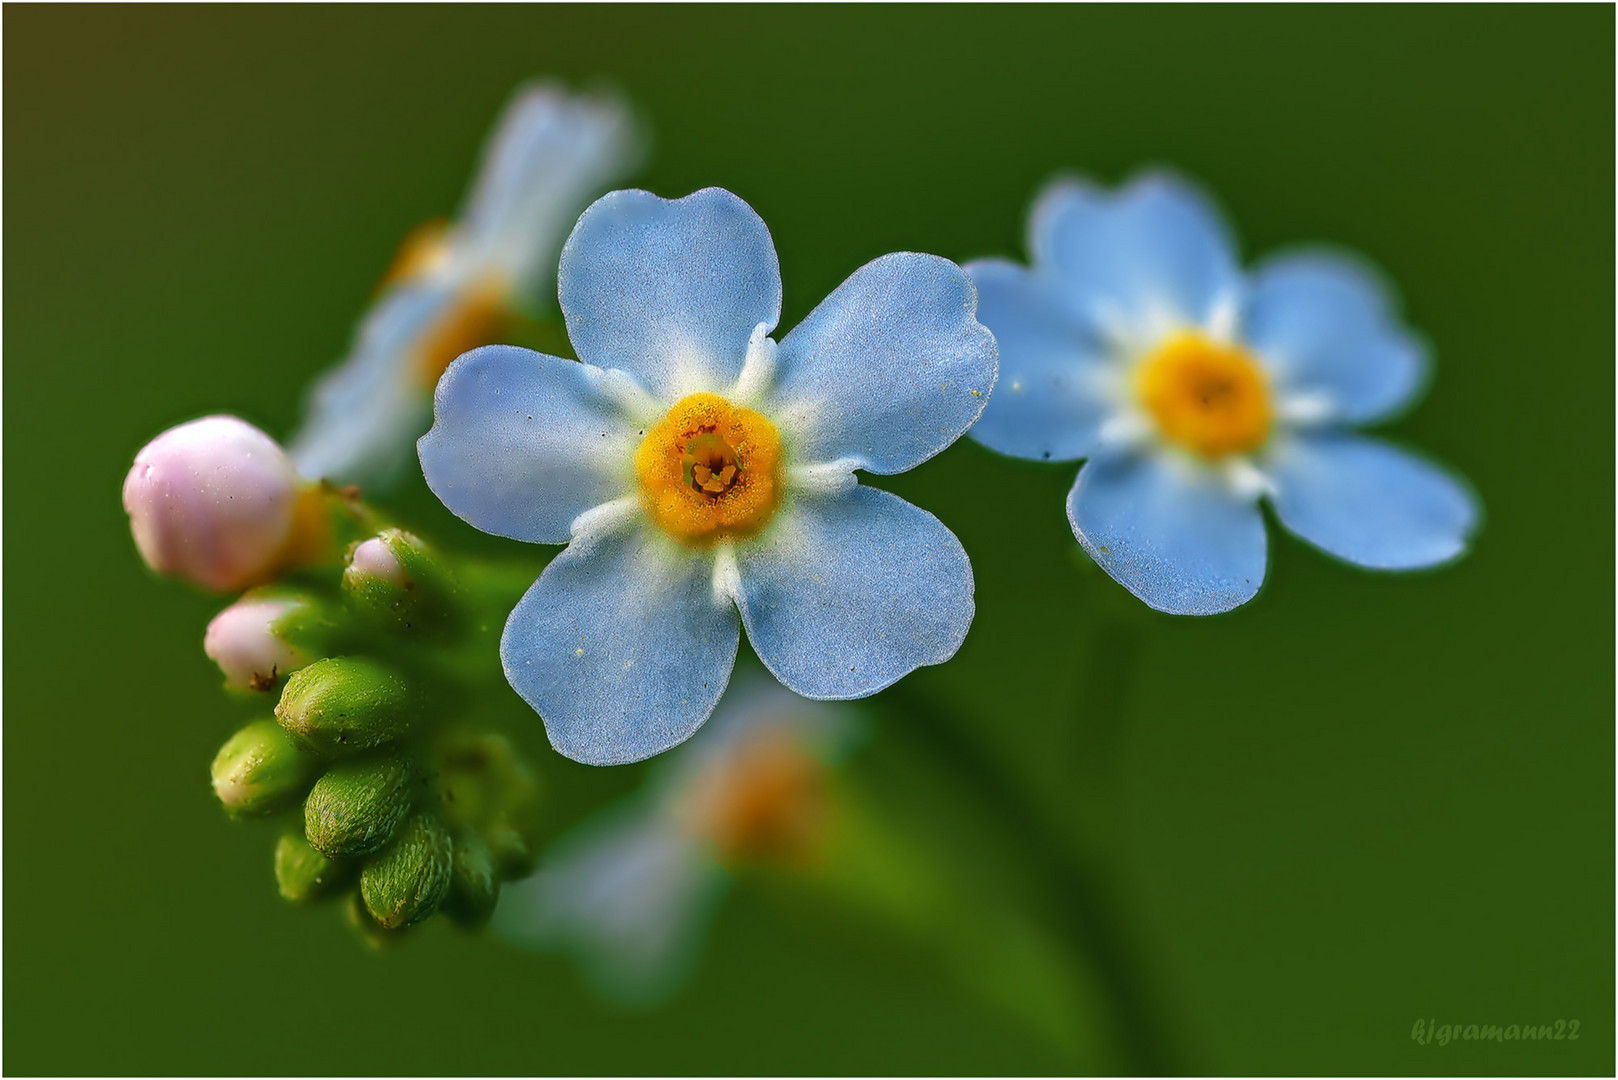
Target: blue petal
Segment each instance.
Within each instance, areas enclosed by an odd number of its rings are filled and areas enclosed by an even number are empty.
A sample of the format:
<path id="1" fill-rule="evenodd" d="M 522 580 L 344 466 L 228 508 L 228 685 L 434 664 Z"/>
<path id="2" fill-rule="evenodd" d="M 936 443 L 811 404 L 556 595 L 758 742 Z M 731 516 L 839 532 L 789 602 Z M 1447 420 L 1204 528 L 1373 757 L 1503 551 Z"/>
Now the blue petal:
<path id="1" fill-rule="evenodd" d="M 587 208 L 563 249 L 559 275 L 560 298 L 572 345 L 582 361 L 605 368 L 617 368 L 635 375 L 649 390 L 665 400 L 696 391 L 724 392 L 741 372 L 751 334 L 760 323 L 772 330 L 780 317 L 781 283 L 775 248 L 765 224 L 744 201 L 723 189 L 709 188 L 672 202 L 640 190 L 611 192 Z"/>
<path id="2" fill-rule="evenodd" d="M 410 447 L 428 425 L 430 394 L 416 377 L 418 358 L 415 350 L 423 338 L 458 302 L 457 292 L 445 282 L 403 284 L 388 291 L 364 318 L 349 356 L 318 380 L 309 396 L 304 425 L 290 441 L 289 451 L 300 472 L 307 477 L 381 488 L 398 477 L 411 458 Z"/>
<path id="3" fill-rule="evenodd" d="M 1276 488 L 1271 501 L 1283 526 L 1331 554 L 1364 566 L 1383 569 L 1407 569 L 1442 563 L 1463 553 L 1480 516 L 1477 501 L 1462 483 L 1439 468 L 1382 442 L 1331 431 L 1298 436 L 1277 445 L 1263 464 Z"/>
<path id="4" fill-rule="evenodd" d="M 1068 516 L 1080 544 L 1104 570 L 1152 608 L 1173 614 L 1206 615 L 1229 611 L 1253 598 L 1265 577 L 1267 550 L 1265 530 L 1257 500 L 1236 495 L 1204 469 L 1159 455 L 1123 453 L 1098 455 L 1083 466 L 1067 500 Z"/>
<path id="5" fill-rule="evenodd" d="M 510 614 L 501 643 L 501 657 L 509 683 L 541 716 L 554 749 L 573 760 L 596 765 L 622 764 L 651 757 L 683 742 L 707 720 L 729 680 L 739 638 L 736 615 L 729 601 L 715 601 L 710 560 L 678 548 L 646 529 L 634 528 L 573 543 L 552 561 Z"/>
<path id="6" fill-rule="evenodd" d="M 476 181 L 461 217 L 456 241 L 465 246 L 465 258 L 481 267 L 492 267 L 515 282 L 514 292 L 528 301 L 551 301 L 558 254 L 568 232 L 589 200 L 627 172 L 638 155 L 638 139 L 628 109 L 612 98 L 569 94 L 560 86 L 540 84 L 518 90 L 486 144 Z"/>
<path id="7" fill-rule="evenodd" d="M 631 420 L 625 419 L 602 389 L 604 371 L 514 346 L 496 345 L 473 350 L 452 363 L 438 384 L 435 399 L 435 423 L 418 445 L 427 485 L 453 513 L 483 531 L 536 543 L 567 543 L 570 524 L 580 513 L 623 495 L 632 482 L 624 473 L 640 437 Z"/>
<path id="8" fill-rule="evenodd" d="M 676 818 L 644 799 L 637 799 L 594 816 L 558 840 L 532 878 L 505 886 L 491 927 L 501 938 L 529 948 L 572 951 L 597 987 L 612 997 L 646 1004 L 673 989 L 688 969 L 727 879 L 723 871 Z"/>
<path id="9" fill-rule="evenodd" d="M 1030 220 L 1030 248 L 1037 268 L 1048 269 L 1061 278 L 1076 312 L 1098 321 L 1167 329 L 1162 323 L 1205 325 L 1217 307 L 1235 298 L 1242 282 L 1233 243 L 1216 210 L 1202 194 L 1175 176 L 1151 172 L 1113 194 L 1082 181 L 1057 181 L 1040 194 Z"/>
<path id="10" fill-rule="evenodd" d="M 974 613 L 974 586 L 970 563 L 957 538 L 932 515 L 882 490 L 858 486 L 837 495 L 801 497 L 787 505 L 761 539 L 738 550 L 741 616 L 757 655 L 785 686 L 803 696 L 822 700 L 864 697 L 886 687 L 918 667 L 947 661 L 962 644 Z"/>
<path id="11" fill-rule="evenodd" d="M 1253 273 L 1242 316 L 1242 337 L 1263 356 L 1283 392 L 1319 395 L 1330 405 L 1332 417 L 1361 423 L 1383 418 L 1407 404 L 1418 392 L 1427 369 L 1423 344 L 1395 321 L 1393 293 L 1373 268 L 1347 255 L 1321 252 L 1285 256 L 1268 262 Z"/>
<path id="12" fill-rule="evenodd" d="M 895 473 L 908 470 L 942 450 L 967 430 L 982 412 L 996 379 L 995 345 L 992 334 L 974 318 L 977 294 L 968 276 L 954 263 L 933 255 L 894 252 L 860 267 L 780 342 L 767 410 L 793 441 L 793 453 L 803 462 L 820 463 L 853 456 L 872 472 Z"/>
<path id="13" fill-rule="evenodd" d="M 1047 460 L 1064 460 L 1088 456 L 1098 444 L 1100 426 L 1117 410 L 1100 385 L 1108 373 L 1108 361 L 1071 313 L 1050 293 L 1051 282 L 1015 264 L 1000 260 L 983 260 L 965 267 L 979 290 L 978 319 L 992 331 L 998 344 L 1000 377 L 984 415 L 971 430 L 972 438 L 999 452 L 1020 457 Z"/>

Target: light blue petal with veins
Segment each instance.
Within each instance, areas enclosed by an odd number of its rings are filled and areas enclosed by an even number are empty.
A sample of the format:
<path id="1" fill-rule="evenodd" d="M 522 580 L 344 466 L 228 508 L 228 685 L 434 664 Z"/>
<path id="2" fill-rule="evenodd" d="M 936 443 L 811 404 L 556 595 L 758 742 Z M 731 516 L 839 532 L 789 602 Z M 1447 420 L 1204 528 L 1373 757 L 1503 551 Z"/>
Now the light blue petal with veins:
<path id="1" fill-rule="evenodd" d="M 789 690 L 814 699 L 848 699 L 871 695 L 919 667 L 949 660 L 963 642 L 974 613 L 974 582 L 968 558 L 954 534 L 930 514 L 884 491 L 857 485 L 839 494 L 796 497 L 778 512 L 780 516 L 758 540 L 737 549 L 741 594 L 738 601 L 751 643 L 762 662 Z"/>
<path id="2" fill-rule="evenodd" d="M 575 761 L 597 765 L 621 764 L 649 758 L 688 739 L 710 715 L 728 682 L 739 639 L 736 612 L 728 600 L 716 600 L 712 584 L 712 558 L 676 547 L 648 526 L 638 524 L 610 534 L 577 539 L 555 558 L 512 611 L 501 640 L 501 657 L 508 681 L 541 716 L 554 749 Z"/>
<path id="3" fill-rule="evenodd" d="M 1409 402 L 1419 390 L 1426 371 L 1423 342 L 1397 323 L 1393 291 L 1372 267 L 1351 256 L 1330 252 L 1312 252 L 1284 256 L 1266 262 L 1251 275 L 1241 317 L 1241 337 L 1262 356 L 1283 394 L 1320 395 L 1331 407 L 1331 418 L 1359 422 L 1384 418 Z"/>
<path id="4" fill-rule="evenodd" d="M 780 317 L 781 283 L 775 248 L 764 222 L 742 199 L 722 189 L 708 188 L 674 201 L 639 190 L 614 191 L 587 208 L 563 249 L 559 274 L 560 299 L 572 345 L 582 361 L 605 368 L 617 368 L 635 375 L 649 391 L 665 400 L 698 390 L 725 393 L 741 371 L 751 333 L 761 323 L 772 330 Z"/>
<path id="5" fill-rule="evenodd" d="M 818 463 L 857 457 L 869 471 L 886 474 L 906 471 L 939 452 L 965 432 L 983 411 L 997 378 L 994 337 L 975 317 L 976 289 L 960 266 L 938 256 L 907 252 L 885 255 L 858 269 L 781 341 L 766 411 L 792 441 L 792 453 L 801 462 Z"/>
<path id="6" fill-rule="evenodd" d="M 1276 488 L 1271 500 L 1279 519 L 1290 531 L 1331 554 L 1364 566 L 1383 569 L 1408 569 L 1444 563 L 1463 553 L 1479 519 L 1479 504 L 1462 482 L 1432 464 L 1383 442 L 1338 432 L 1303 433 L 1278 443 L 1267 455 L 1262 466 Z"/>
<path id="7" fill-rule="evenodd" d="M 1186 181 L 1165 173 L 1147 173 L 1113 193 L 1078 179 L 1057 181 L 1042 191 L 1031 214 L 1029 243 L 1035 267 L 1059 278 L 1066 298 L 1080 316 L 1103 325 L 1119 324 L 1127 328 L 1173 329 L 1171 323 L 1205 325 L 1217 307 L 1236 298 L 1242 281 L 1232 239 L 1212 204 Z"/>
<path id="8" fill-rule="evenodd" d="M 433 426 L 418 444 L 421 463 L 428 486 L 453 513 L 485 532 L 537 543 L 567 543 L 575 516 L 624 494 L 630 488 L 629 466 L 640 432 L 602 389 L 607 374 L 595 368 L 514 346 L 496 345 L 473 350 L 451 363 L 435 391 Z"/>
<path id="9" fill-rule="evenodd" d="M 1108 359 L 1093 337 L 1053 293 L 1054 281 L 1005 260 L 982 260 L 965 266 L 978 289 L 978 319 L 993 332 L 999 348 L 999 380 L 983 416 L 971 430 L 972 438 L 1001 453 L 1042 460 L 1067 460 L 1086 456 L 1098 446 L 1100 427 L 1117 409 L 1101 384 L 1110 375 Z"/>
<path id="10" fill-rule="evenodd" d="M 512 280 L 515 294 L 530 303 L 554 301 L 557 258 L 565 238 L 589 200 L 628 172 L 639 155 L 639 139 L 627 107 L 610 97 L 571 94 L 558 85 L 538 84 L 519 89 L 485 146 L 477 175 L 454 236 L 457 257 L 484 270 L 493 269 Z"/>
<path id="11" fill-rule="evenodd" d="M 1153 453 L 1102 453 L 1083 465 L 1067 502 L 1069 520 L 1081 545 L 1107 573 L 1154 609 L 1174 614 L 1205 615 L 1228 611 L 1253 598 L 1265 577 L 1267 550 L 1265 528 L 1256 498 L 1238 496 L 1202 467 Z"/>

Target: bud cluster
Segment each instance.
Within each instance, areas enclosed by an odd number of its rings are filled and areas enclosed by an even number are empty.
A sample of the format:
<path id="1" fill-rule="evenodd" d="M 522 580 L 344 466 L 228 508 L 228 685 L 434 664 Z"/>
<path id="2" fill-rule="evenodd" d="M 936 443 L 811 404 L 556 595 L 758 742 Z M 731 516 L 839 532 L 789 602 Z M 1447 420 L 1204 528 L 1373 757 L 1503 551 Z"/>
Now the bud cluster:
<path id="1" fill-rule="evenodd" d="M 440 723 L 453 696 L 434 684 L 430 674 L 413 673 L 369 656 L 334 656 L 308 662 L 285 681 L 273 717 L 250 722 L 227 741 L 212 765 L 214 790 L 228 811 L 237 816 L 279 818 L 285 825 L 273 855 L 280 894 L 294 902 L 312 902 L 350 891 L 350 917 L 370 940 L 384 940 L 442 910 L 463 927 L 483 926 L 497 903 L 501 881 L 529 872 L 534 856 L 538 784 L 531 770 L 506 737 L 479 729 Z"/>
<path id="2" fill-rule="evenodd" d="M 458 721 L 476 668 L 466 657 L 496 652 L 484 637 L 499 624 L 472 616 L 484 593 L 499 592 L 496 607 L 505 611 L 516 584 L 482 581 L 469 593 L 423 540 L 401 529 L 383 526 L 353 492 L 304 481 L 269 436 L 232 417 L 212 417 L 168 431 L 141 451 L 124 489 L 137 546 L 152 568 L 215 591 L 247 590 L 209 624 L 202 644 L 231 691 L 248 698 L 277 694 L 272 715 L 252 720 L 225 742 L 212 766 L 213 790 L 230 815 L 280 823 L 273 864 L 281 895 L 300 904 L 345 896 L 350 919 L 370 941 L 386 940 L 442 910 L 462 926 L 479 927 L 491 916 L 503 881 L 530 871 L 534 858 L 538 785 L 533 772 L 505 737 Z"/>

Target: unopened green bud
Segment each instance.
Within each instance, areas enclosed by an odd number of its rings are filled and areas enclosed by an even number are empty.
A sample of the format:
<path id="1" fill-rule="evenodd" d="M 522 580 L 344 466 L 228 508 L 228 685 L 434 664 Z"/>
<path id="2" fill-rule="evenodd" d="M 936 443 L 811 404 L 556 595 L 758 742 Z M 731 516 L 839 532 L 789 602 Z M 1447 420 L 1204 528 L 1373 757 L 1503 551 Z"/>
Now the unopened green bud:
<path id="1" fill-rule="evenodd" d="M 404 930 L 390 930 L 380 925 L 370 914 L 360 891 L 356 889 L 350 895 L 344 910 L 346 921 L 364 943 L 374 950 L 380 950 L 392 947 L 404 934 Z"/>
<path id="2" fill-rule="evenodd" d="M 239 731 L 221 748 L 212 765 L 212 781 L 216 795 L 231 813 L 250 815 L 271 812 L 290 803 L 307 788 L 318 761 L 298 749 L 274 720 L 261 720 L 250 724 Z"/>
<path id="3" fill-rule="evenodd" d="M 488 848 L 503 878 L 525 877 L 537 859 L 541 820 L 541 791 L 536 775 L 507 737 L 493 732 L 462 730 L 447 733 L 435 748 L 435 764 L 439 779 L 439 798 L 453 827 L 476 832 Z"/>
<path id="4" fill-rule="evenodd" d="M 296 902 L 308 902 L 319 898 L 346 879 L 351 868 L 350 864 L 328 858 L 310 845 L 301 831 L 288 831 L 279 838 L 275 853 L 275 872 L 280 893 L 285 899 Z"/>
<path id="5" fill-rule="evenodd" d="M 369 860 L 361 871 L 361 890 L 367 910 L 385 929 L 398 929 L 424 920 L 437 910 L 447 894 L 451 882 L 452 846 L 448 832 L 434 815 L 419 814 L 410 818 L 398 832 L 391 844 Z"/>
<path id="6" fill-rule="evenodd" d="M 399 629 L 411 633 L 447 632 L 458 628 L 461 606 L 458 587 L 440 560 L 421 539 L 401 529 L 390 528 L 354 546 L 342 584 L 358 604 Z"/>
<path id="7" fill-rule="evenodd" d="M 277 719 L 297 743 L 313 751 L 329 754 L 352 752 L 373 747 L 397 738 L 409 727 L 419 708 L 402 676 L 373 661 L 355 657 L 323 659 L 298 671 L 289 678 L 276 709 Z"/>
<path id="8" fill-rule="evenodd" d="M 452 872 L 450 890 L 444 902 L 444 911 L 458 924 L 469 929 L 482 928 L 489 920 L 497 904 L 500 891 L 500 881 L 495 861 L 487 847 L 474 833 L 463 831 L 455 836 L 452 857 Z"/>
<path id="9" fill-rule="evenodd" d="M 332 858 L 368 854 L 381 848 L 393 835 L 411 807 L 413 770 L 410 759 L 396 751 L 337 764 L 316 781 L 305 803 L 305 835 L 310 845 L 318 852 Z"/>

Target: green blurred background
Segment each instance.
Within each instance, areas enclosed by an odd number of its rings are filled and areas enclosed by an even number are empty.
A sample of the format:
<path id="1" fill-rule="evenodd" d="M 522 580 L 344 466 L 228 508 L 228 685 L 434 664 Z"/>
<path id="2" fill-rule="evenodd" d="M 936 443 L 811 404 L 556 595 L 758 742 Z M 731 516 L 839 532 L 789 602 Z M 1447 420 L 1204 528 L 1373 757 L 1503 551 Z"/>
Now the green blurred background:
<path id="1" fill-rule="evenodd" d="M 455 207 L 486 129 L 518 80 L 544 74 L 619 85 L 644 112 L 656 142 L 637 183 L 670 197 L 715 183 L 746 197 L 769 223 L 781 254 L 789 327 L 856 266 L 888 250 L 1020 255 L 1024 210 L 1037 185 L 1059 168 L 1118 179 L 1144 163 L 1169 163 L 1204 181 L 1231 213 L 1249 254 L 1318 239 L 1358 248 L 1389 271 L 1438 356 L 1432 393 L 1393 433 L 1459 468 L 1483 494 L 1488 521 L 1470 557 L 1437 574 L 1368 576 L 1278 536 L 1264 594 L 1230 617 L 1179 621 L 1145 612 L 1082 562 L 1061 510 L 1074 467 L 1010 462 L 966 442 L 890 485 L 954 527 L 975 560 L 980 614 L 958 658 L 908 679 L 873 739 L 872 762 L 906 762 L 934 718 L 1050 826 L 1022 837 L 1032 858 L 1072 839 L 1105 887 L 1111 943 L 1149 1004 L 1159 1061 L 1183 1070 L 1247 1073 L 1611 1073 L 1614 1067 L 1613 582 L 1614 13 L 1610 7 L 1370 8 L 118 8 L 8 6 L 4 13 L 5 1069 L 11 1073 L 1019 1073 L 1131 1067 L 1105 1046 L 1064 1058 L 868 927 L 747 883 L 724 909 L 696 977 L 663 1009 L 625 1015 L 587 995 L 570 965 L 435 928 L 390 954 L 365 953 L 336 920 L 281 903 L 269 875 L 269 836 L 229 824 L 209 794 L 205 766 L 242 710 L 222 698 L 199 638 L 218 602 L 152 580 L 130 543 L 118 489 L 135 450 L 164 427 L 209 411 L 233 411 L 286 436 L 309 378 L 343 354 L 355 319 L 406 229 Z M 1583 1024 L 1577 1042 L 1414 1044 L 1414 1021 Z M 634 770 L 588 770 L 551 758 L 559 817 L 633 785 Z M 1109 665 L 1133 665 L 1133 690 L 1102 692 Z M 1106 1006 L 1075 1026 L 1117 1027 Z M 945 843 L 957 826 L 922 807 Z"/>

